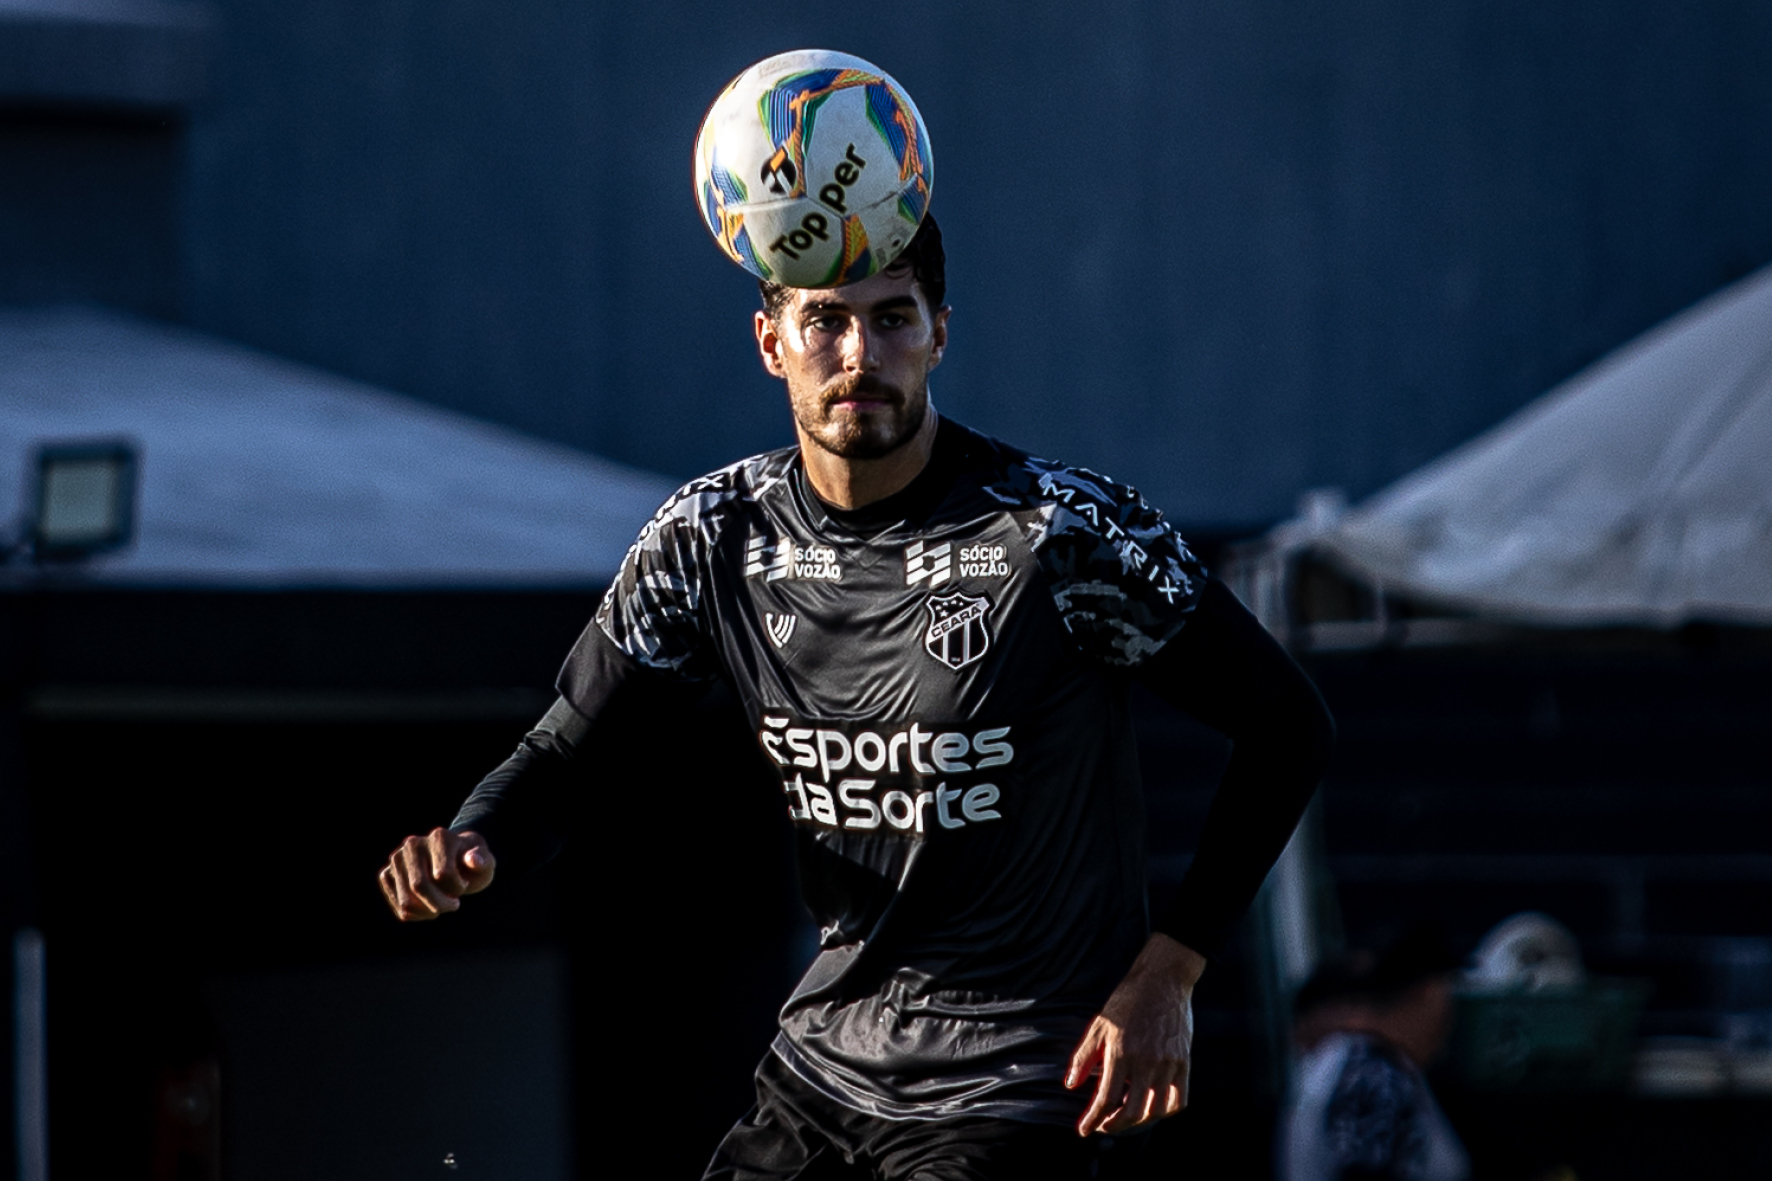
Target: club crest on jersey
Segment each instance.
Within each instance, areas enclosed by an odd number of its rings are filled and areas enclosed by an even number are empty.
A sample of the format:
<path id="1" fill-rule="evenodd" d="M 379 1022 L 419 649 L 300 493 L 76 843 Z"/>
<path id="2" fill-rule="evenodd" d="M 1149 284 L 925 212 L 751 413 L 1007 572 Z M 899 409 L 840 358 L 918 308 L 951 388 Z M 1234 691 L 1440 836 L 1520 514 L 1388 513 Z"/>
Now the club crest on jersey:
<path id="1" fill-rule="evenodd" d="M 764 616 L 767 632 L 772 643 L 779 649 L 784 648 L 792 636 L 797 624 L 797 616 L 790 613 L 765 612 Z"/>
<path id="2" fill-rule="evenodd" d="M 957 671 L 979 660 L 989 649 L 991 641 L 988 620 L 993 605 L 988 597 L 967 595 L 957 590 L 941 596 L 931 596 L 926 603 L 932 617 L 924 639 L 926 650 L 937 660 Z"/>

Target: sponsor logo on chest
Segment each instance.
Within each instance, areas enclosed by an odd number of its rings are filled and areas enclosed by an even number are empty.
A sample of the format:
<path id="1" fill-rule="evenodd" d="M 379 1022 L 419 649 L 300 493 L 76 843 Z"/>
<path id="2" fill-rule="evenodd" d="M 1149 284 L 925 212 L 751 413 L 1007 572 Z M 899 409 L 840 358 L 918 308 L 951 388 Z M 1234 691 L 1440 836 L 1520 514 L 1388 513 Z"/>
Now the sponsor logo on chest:
<path id="1" fill-rule="evenodd" d="M 924 582 L 933 589 L 955 577 L 970 578 L 1002 578 L 1010 575 L 1006 545 L 986 542 L 957 546 L 949 541 L 933 545 L 918 540 L 905 547 L 905 584 L 910 587 Z"/>
<path id="2" fill-rule="evenodd" d="M 908 587 L 925 581 L 932 587 L 947 581 L 952 572 L 952 544 L 946 542 L 931 546 L 921 540 L 907 546 L 905 550 L 905 582 Z"/>
<path id="3" fill-rule="evenodd" d="M 833 547 L 818 545 L 798 545 L 789 538 L 752 534 L 746 544 L 744 573 L 747 578 L 762 577 L 767 582 L 791 579 L 841 582 L 843 570 L 837 552 Z"/>
<path id="4" fill-rule="evenodd" d="M 789 613 L 764 612 L 767 635 L 776 648 L 780 649 L 785 647 L 795 631 L 798 620 L 797 616 Z"/>
<path id="5" fill-rule="evenodd" d="M 1016 759 L 1009 726 L 963 731 L 926 730 L 918 721 L 892 729 L 837 722 L 813 723 L 786 716 L 764 714 L 758 738 L 767 756 L 779 770 L 791 820 L 832 829 L 893 831 L 916 840 L 936 830 L 957 829 L 1002 818 L 1003 791 L 996 782 L 982 782 L 980 773 L 1008 766 Z"/>

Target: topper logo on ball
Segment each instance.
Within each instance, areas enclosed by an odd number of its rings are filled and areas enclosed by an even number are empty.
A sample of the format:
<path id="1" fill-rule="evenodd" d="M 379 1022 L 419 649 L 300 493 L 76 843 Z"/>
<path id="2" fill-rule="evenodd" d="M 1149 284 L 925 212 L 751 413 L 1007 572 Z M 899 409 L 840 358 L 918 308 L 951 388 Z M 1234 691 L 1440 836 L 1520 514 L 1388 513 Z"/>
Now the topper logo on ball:
<path id="1" fill-rule="evenodd" d="M 848 210 L 846 205 L 847 187 L 855 184 L 866 165 L 866 160 L 856 154 L 855 144 L 847 144 L 844 160 L 838 162 L 833 171 L 834 181 L 823 186 L 819 192 L 819 200 L 839 214 L 847 215 Z"/>
<path id="2" fill-rule="evenodd" d="M 801 220 L 800 228 L 779 237 L 769 245 L 770 249 L 784 254 L 793 259 L 798 259 L 801 252 L 810 248 L 814 239 L 824 241 L 829 239 L 829 222 L 823 215 L 814 210 L 807 213 Z"/>
<path id="3" fill-rule="evenodd" d="M 847 215 L 847 188 L 857 181 L 868 162 L 856 153 L 855 145 L 851 143 L 846 147 L 844 160 L 838 162 L 833 171 L 835 180 L 819 189 L 819 200 L 840 215 Z M 801 251 L 809 250 L 814 239 L 829 240 L 829 225 L 824 216 L 812 210 L 801 219 L 800 228 L 778 238 L 770 244 L 769 249 L 782 253 L 793 259 L 798 259 Z M 786 168 L 791 185 L 793 165 L 779 153 L 765 166 L 764 178 L 769 181 L 776 159 L 781 159 Z"/>
<path id="4" fill-rule="evenodd" d="M 759 177 L 774 195 L 785 196 L 792 192 L 797 180 L 797 169 L 784 147 L 763 164 Z"/>

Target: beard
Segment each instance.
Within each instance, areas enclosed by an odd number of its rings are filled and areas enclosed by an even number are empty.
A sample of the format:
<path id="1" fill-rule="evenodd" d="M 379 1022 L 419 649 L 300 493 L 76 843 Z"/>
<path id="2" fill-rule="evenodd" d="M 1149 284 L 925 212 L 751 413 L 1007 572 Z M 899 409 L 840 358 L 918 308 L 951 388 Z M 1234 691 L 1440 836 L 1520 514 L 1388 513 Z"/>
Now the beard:
<path id="1" fill-rule="evenodd" d="M 928 405 L 926 384 L 912 395 L 867 374 L 839 380 L 820 390 L 792 397 L 794 416 L 803 433 L 823 451 L 845 459 L 878 459 L 890 454 L 916 436 L 926 417 Z M 837 403 L 861 396 L 876 399 L 859 409 L 838 407 Z"/>

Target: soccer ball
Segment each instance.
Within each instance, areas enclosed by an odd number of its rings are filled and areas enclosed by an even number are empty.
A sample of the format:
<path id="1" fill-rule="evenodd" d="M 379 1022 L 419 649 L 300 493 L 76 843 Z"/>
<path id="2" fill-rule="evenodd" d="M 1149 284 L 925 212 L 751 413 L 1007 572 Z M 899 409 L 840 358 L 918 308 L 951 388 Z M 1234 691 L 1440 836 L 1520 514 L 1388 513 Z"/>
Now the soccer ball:
<path id="1" fill-rule="evenodd" d="M 781 53 L 750 66 L 733 80 L 711 105 L 697 136 L 694 159 L 696 200 L 706 225 L 726 254 L 756 276 L 792 287 L 827 288 L 859 281 L 886 267 L 910 241 L 928 207 L 933 179 L 931 151 L 922 119 L 908 94 L 884 72 L 860 58 L 823 49 Z"/>

